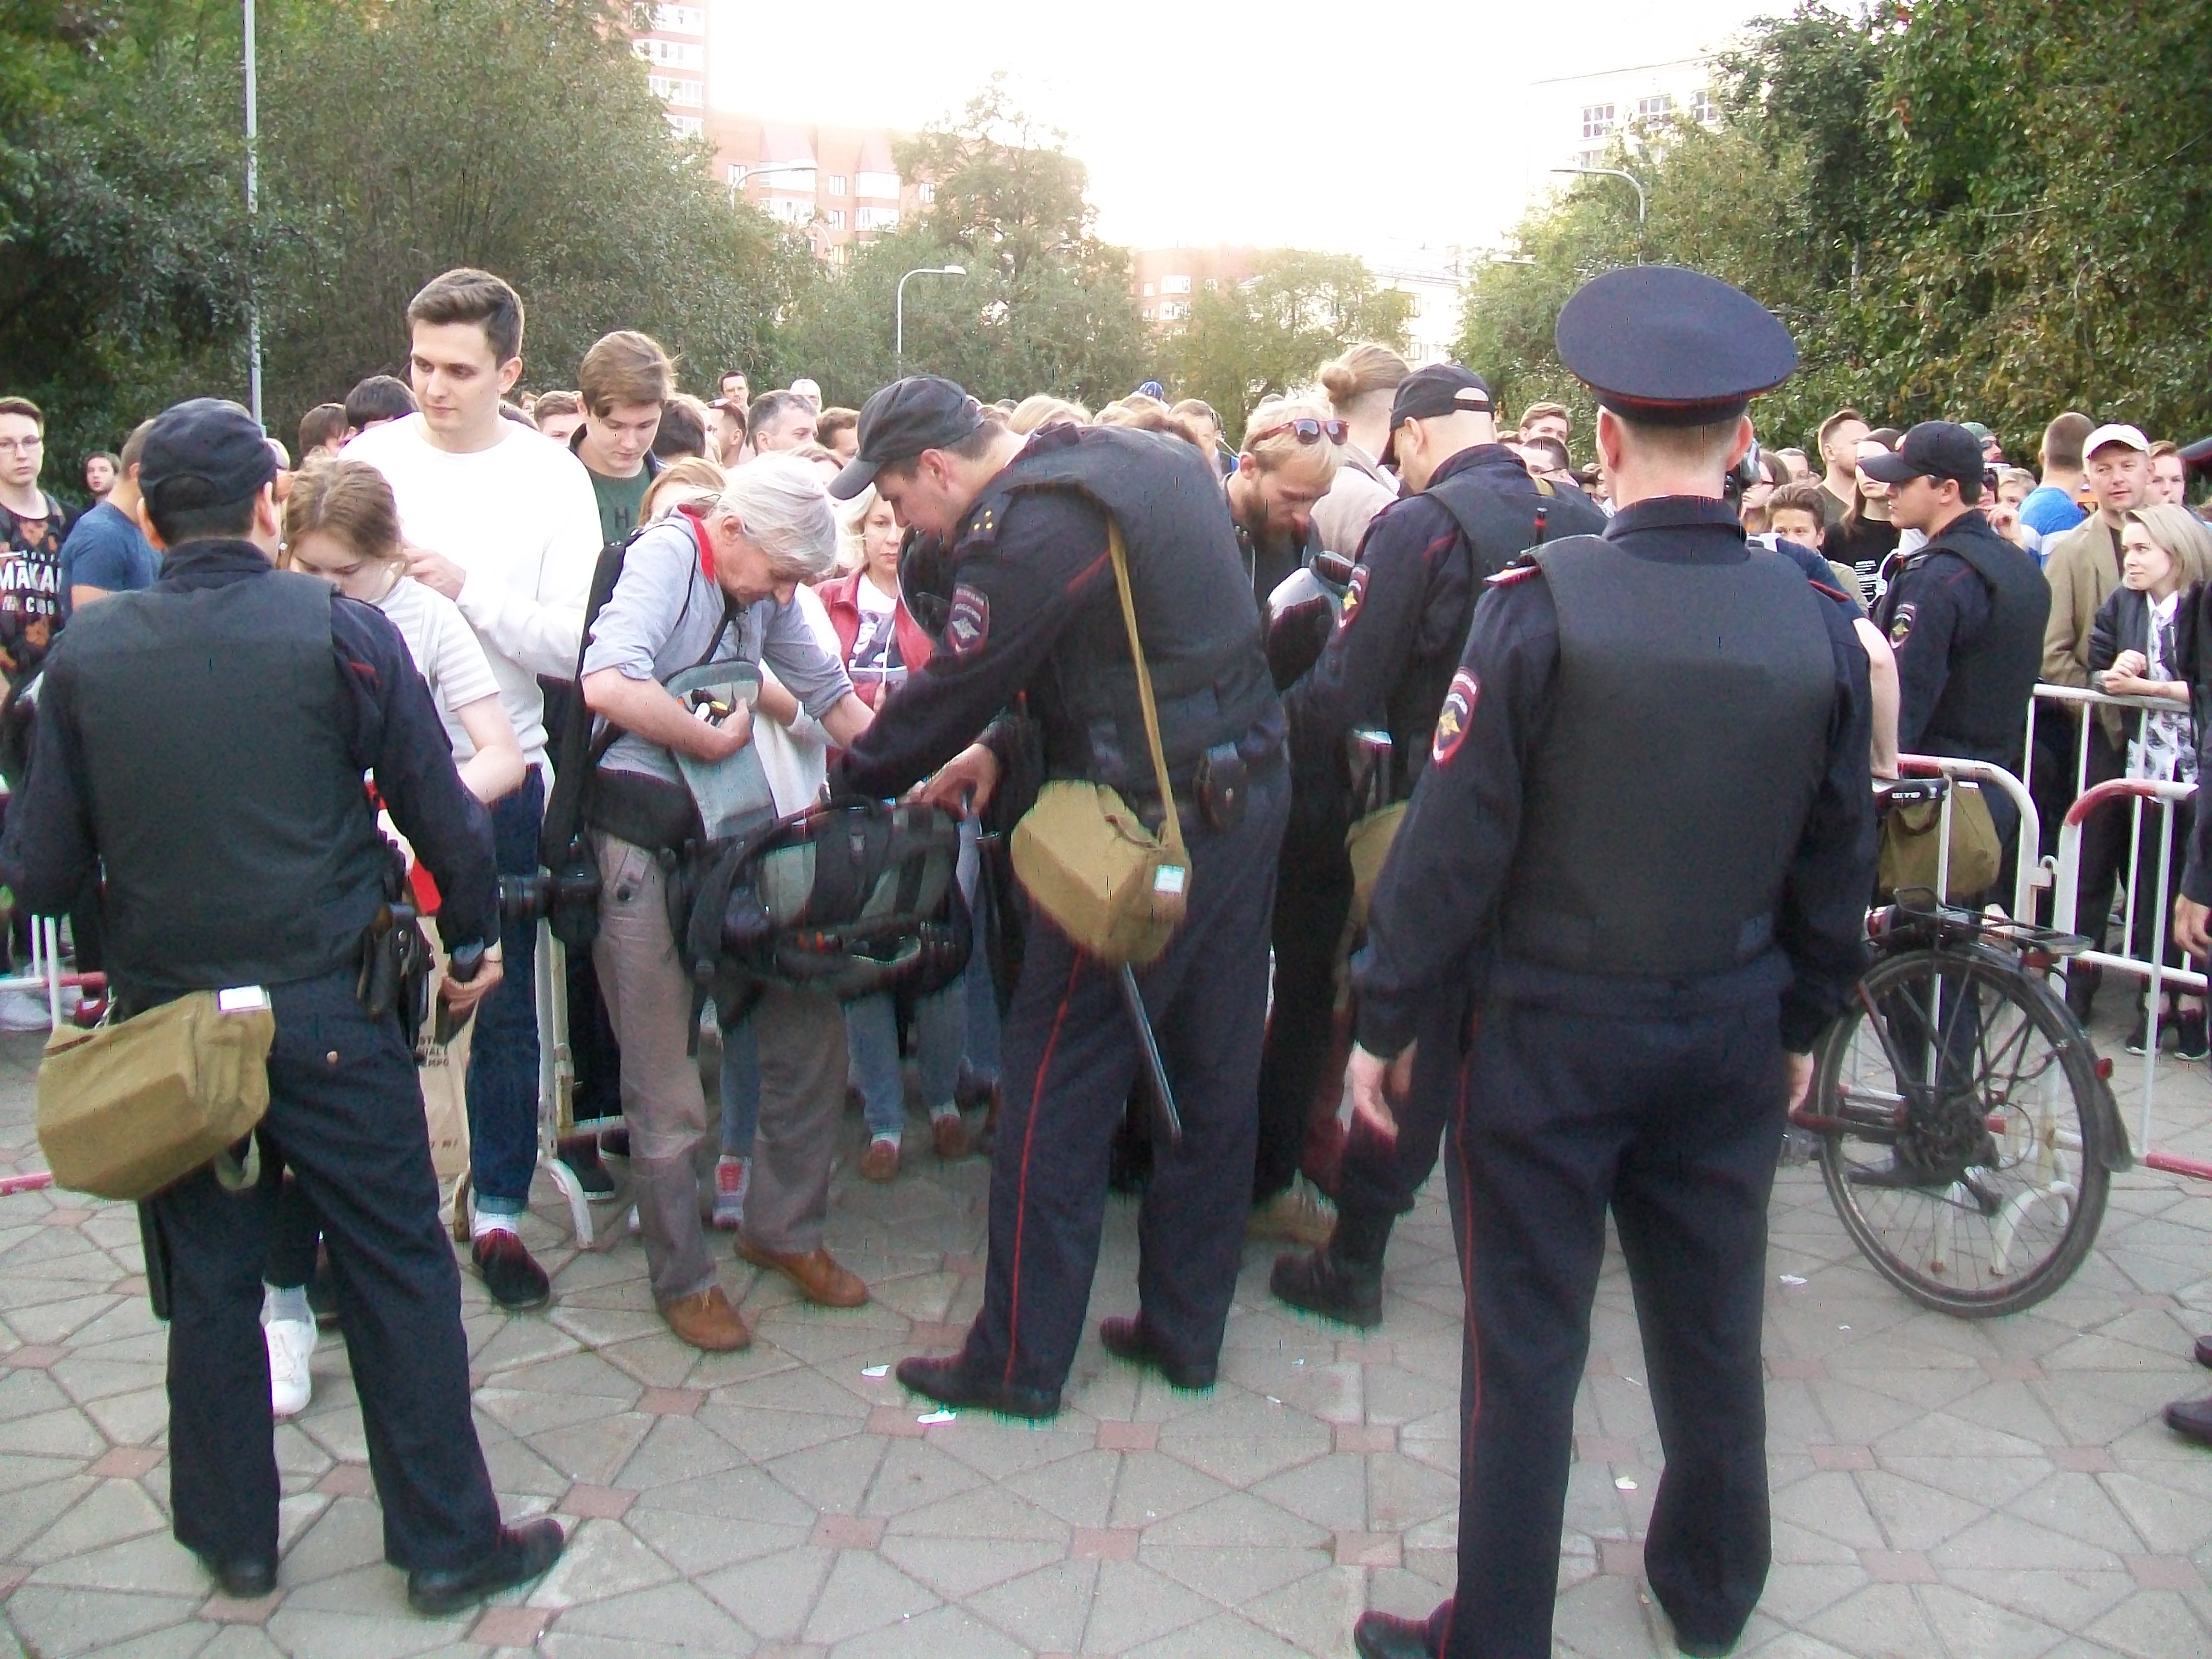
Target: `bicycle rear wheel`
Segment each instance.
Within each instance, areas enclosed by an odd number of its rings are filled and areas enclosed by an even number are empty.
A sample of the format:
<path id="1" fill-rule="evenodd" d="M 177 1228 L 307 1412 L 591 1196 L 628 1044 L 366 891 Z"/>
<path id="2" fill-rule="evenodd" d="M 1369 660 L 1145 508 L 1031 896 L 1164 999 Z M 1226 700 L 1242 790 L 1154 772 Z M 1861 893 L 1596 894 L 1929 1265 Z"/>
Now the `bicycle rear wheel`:
<path id="1" fill-rule="evenodd" d="M 1857 988 L 1856 1001 L 1825 1038 L 1815 1077 L 1824 1178 L 1845 1228 L 1878 1272 L 1919 1303 L 1960 1317 L 1983 1317 L 2021 1310 L 2047 1297 L 2072 1274 L 2093 1243 L 2106 1203 L 2109 1128 L 2089 1041 L 2057 998 L 2009 957 L 1979 945 L 1910 950 L 1879 962 Z"/>

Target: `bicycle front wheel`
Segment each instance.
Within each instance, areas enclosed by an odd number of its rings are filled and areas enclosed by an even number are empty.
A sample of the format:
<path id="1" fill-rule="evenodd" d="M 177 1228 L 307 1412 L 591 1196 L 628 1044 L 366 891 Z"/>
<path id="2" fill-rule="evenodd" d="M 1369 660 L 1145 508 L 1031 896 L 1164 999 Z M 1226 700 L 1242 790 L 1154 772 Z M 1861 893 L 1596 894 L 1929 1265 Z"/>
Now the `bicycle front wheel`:
<path id="1" fill-rule="evenodd" d="M 1978 945 L 1907 951 L 1878 962 L 1825 1041 L 1815 1077 L 1825 1182 L 1845 1227 L 1876 1270 L 1918 1303 L 1958 1316 L 1983 1317 L 2018 1311 L 2045 1298 L 2071 1275 L 2093 1244 L 2106 1202 L 2108 1133 L 2089 1042 L 2061 1001 L 2011 957 Z"/>

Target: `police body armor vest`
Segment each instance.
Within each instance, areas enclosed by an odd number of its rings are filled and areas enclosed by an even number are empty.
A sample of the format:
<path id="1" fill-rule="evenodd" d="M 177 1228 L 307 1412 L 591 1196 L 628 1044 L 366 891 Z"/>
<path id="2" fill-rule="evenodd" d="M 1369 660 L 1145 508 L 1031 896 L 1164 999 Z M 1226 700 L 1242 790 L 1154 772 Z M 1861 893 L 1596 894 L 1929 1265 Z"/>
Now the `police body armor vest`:
<path id="1" fill-rule="evenodd" d="M 1543 496 L 1532 487 L 1526 495 L 1501 491 L 1470 471 L 1461 471 L 1438 481 L 1419 494 L 1443 508 L 1460 529 L 1463 549 L 1454 550 L 1472 562 L 1467 612 L 1452 629 L 1449 651 L 1409 659 L 1386 700 L 1386 720 L 1394 739 L 1393 799 L 1407 799 L 1430 758 L 1432 728 L 1463 652 L 1473 610 L 1487 580 L 1529 548 L 1574 536 L 1601 534 L 1605 526 L 1603 515 L 1579 497 Z"/>
<path id="2" fill-rule="evenodd" d="M 1822 773 L 1834 694 L 1833 654 L 1817 598 L 1800 572 L 1779 557 L 1754 550 L 1742 564 L 1678 564 L 1641 559 L 1599 538 L 1583 536 L 1537 550 L 1558 614 L 1559 663 L 1549 726 L 1527 770 L 1522 822 L 1500 917 L 1502 950 L 1518 961 L 1595 974 L 1679 977 L 1725 970 L 1754 961 L 1769 949 L 1784 879 Z"/>
<path id="3" fill-rule="evenodd" d="M 1927 551 L 1949 551 L 1972 565 L 1990 593 L 1992 609 L 1988 623 L 1972 647 L 1952 656 L 1943 691 L 1923 730 L 1921 746 L 1925 752 L 1984 760 L 2017 772 L 2021 769 L 2025 714 L 2039 675 L 2050 602 L 2050 586 L 2027 555 L 1991 532 L 1965 527 L 1962 520 L 1938 537 Z"/>
<path id="4" fill-rule="evenodd" d="M 1056 489 L 1079 491 L 1110 514 L 1122 528 L 1140 635 L 1153 682 L 1161 737 L 1171 779 L 1181 788 L 1208 748 L 1240 740 L 1270 723 L 1280 732 L 1280 708 L 1264 654 L 1258 615 L 1220 483 L 1203 455 L 1180 440 L 1128 428 L 1091 428 L 1031 447 L 999 475 L 984 505 L 986 520 L 1003 514 L 1006 499 L 1024 491 Z M 1060 705 L 1086 753 L 1066 754 L 1048 744 L 1048 775 L 1102 782 L 1136 799 L 1157 793 L 1124 623 L 1108 582 L 1064 635 L 1051 659 Z"/>
<path id="5" fill-rule="evenodd" d="M 274 570 L 206 589 L 119 593 L 71 620 L 67 659 L 89 807 L 106 878 L 101 908 L 109 968 L 119 988 L 133 994 L 295 981 L 355 964 L 362 933 L 383 902 L 389 854 L 344 738 L 331 632 L 332 588 L 318 578 Z"/>

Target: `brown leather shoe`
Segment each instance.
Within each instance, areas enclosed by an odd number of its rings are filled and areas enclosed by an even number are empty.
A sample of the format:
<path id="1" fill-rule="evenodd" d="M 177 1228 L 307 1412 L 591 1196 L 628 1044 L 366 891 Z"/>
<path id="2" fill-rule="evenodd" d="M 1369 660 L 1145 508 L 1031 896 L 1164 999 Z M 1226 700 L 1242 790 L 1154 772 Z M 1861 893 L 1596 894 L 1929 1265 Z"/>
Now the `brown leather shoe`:
<path id="1" fill-rule="evenodd" d="M 899 1141 L 885 1137 L 872 1137 L 864 1152 L 859 1166 L 860 1173 L 864 1179 L 877 1182 L 888 1182 L 895 1178 L 900 1164 L 901 1146 Z"/>
<path id="2" fill-rule="evenodd" d="M 752 1334 L 719 1285 L 697 1293 L 659 1304 L 662 1314 L 674 1334 L 684 1343 L 706 1352 L 722 1352 L 741 1350 L 750 1346 Z"/>
<path id="3" fill-rule="evenodd" d="M 783 1273 L 807 1300 L 828 1307 L 856 1308 L 870 1300 L 866 1285 L 856 1275 L 836 1262 L 823 1248 L 804 1253 L 777 1253 L 761 1249 L 741 1235 L 735 1247 L 738 1256 L 753 1265 Z"/>
<path id="4" fill-rule="evenodd" d="M 966 1157 L 970 1150 L 969 1138 L 964 1120 L 959 1111 L 956 1109 L 933 1115 L 931 1123 L 933 1149 L 939 1159 L 951 1161 Z"/>

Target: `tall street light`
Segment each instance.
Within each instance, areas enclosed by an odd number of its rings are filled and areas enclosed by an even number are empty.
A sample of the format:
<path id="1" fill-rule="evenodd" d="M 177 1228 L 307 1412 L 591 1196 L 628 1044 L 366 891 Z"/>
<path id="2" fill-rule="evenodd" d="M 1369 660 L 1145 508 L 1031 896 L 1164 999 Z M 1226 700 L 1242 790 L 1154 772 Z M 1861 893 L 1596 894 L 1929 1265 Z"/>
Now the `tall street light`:
<path id="1" fill-rule="evenodd" d="M 1618 178 L 1630 183 L 1636 193 L 1638 203 L 1638 222 L 1640 228 L 1644 225 L 1646 217 L 1646 197 L 1644 185 L 1635 175 L 1623 169 L 1577 167 L 1565 167 L 1552 168 L 1553 173 Z"/>
<path id="2" fill-rule="evenodd" d="M 243 0 L 243 45 L 246 143 L 245 174 L 246 206 L 248 213 L 250 247 L 258 227 L 258 79 L 255 0 Z M 249 275 L 249 409 L 257 424 L 263 419 L 261 333 L 258 295 L 252 291 L 253 272 Z"/>
<path id="3" fill-rule="evenodd" d="M 967 274 L 963 265 L 954 264 L 939 267 L 917 268 L 905 272 L 899 279 L 895 292 L 895 378 L 902 378 L 903 340 L 903 291 L 906 283 L 916 275 L 938 275 L 963 277 Z"/>

